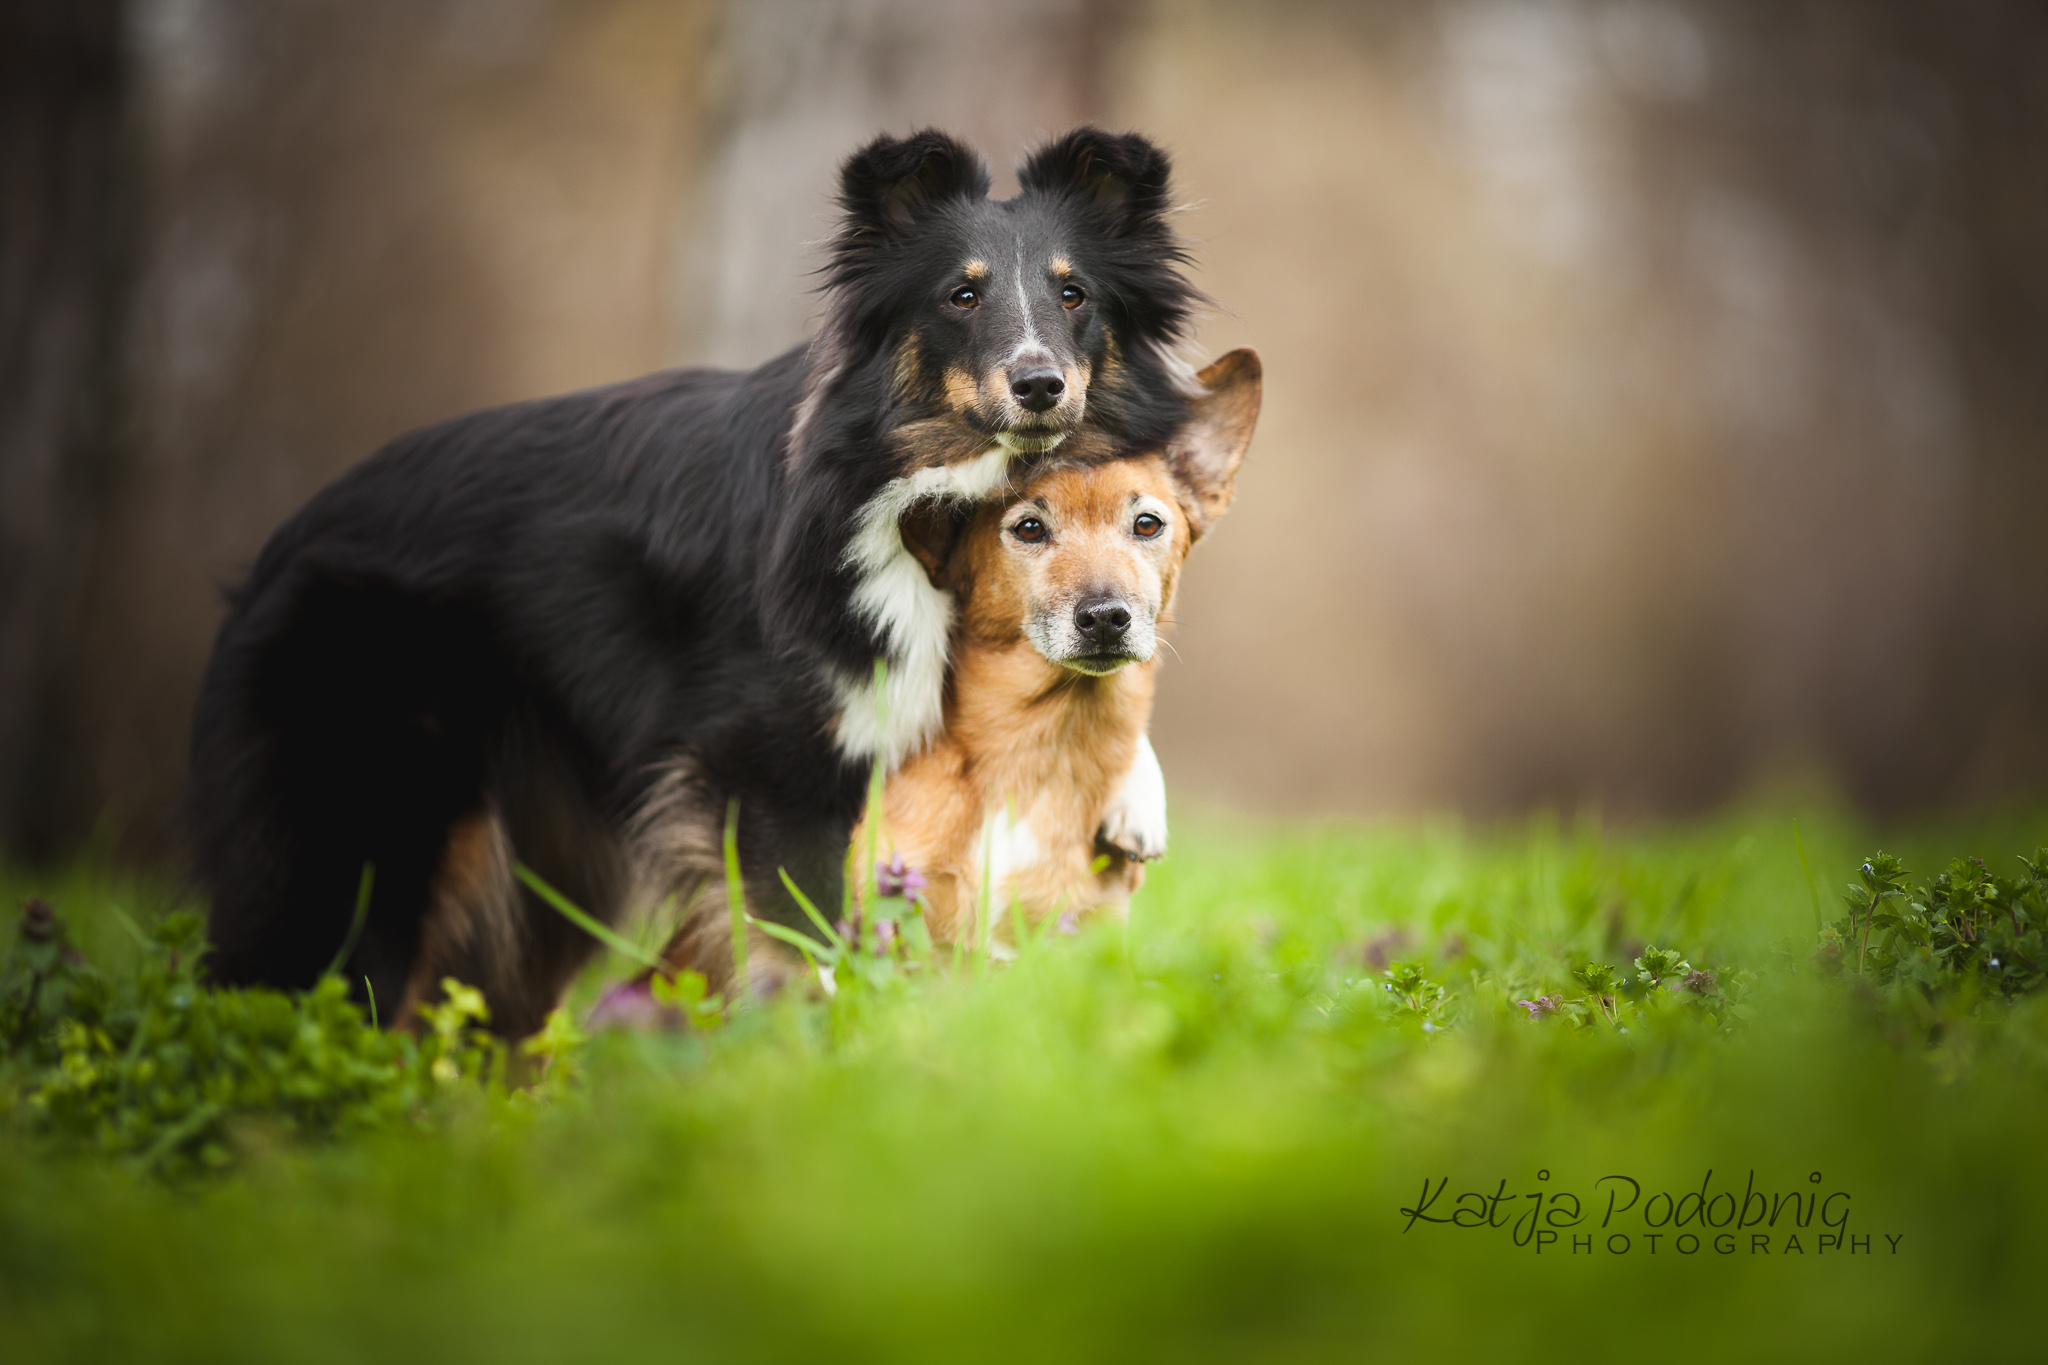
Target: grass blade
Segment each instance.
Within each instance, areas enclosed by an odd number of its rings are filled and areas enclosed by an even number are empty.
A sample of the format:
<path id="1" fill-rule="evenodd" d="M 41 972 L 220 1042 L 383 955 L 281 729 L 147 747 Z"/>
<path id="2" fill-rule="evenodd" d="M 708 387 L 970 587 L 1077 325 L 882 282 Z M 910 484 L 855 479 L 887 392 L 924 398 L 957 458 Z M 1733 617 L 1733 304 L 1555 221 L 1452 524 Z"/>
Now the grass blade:
<path id="1" fill-rule="evenodd" d="M 734 984 L 730 994 L 736 1007 L 747 996 L 749 980 L 745 923 L 748 919 L 737 844 L 737 831 L 740 803 L 736 795 L 729 802 L 723 837 L 723 855 L 734 969 Z"/>
<path id="2" fill-rule="evenodd" d="M 153 951 L 155 946 L 152 940 L 128 914 L 117 906 L 110 905 L 108 908 L 114 918 L 145 952 Z"/>
<path id="3" fill-rule="evenodd" d="M 1812 905 L 1815 927 L 1817 933 L 1823 924 L 1823 913 L 1796 818 L 1791 821 L 1795 844 L 1805 883 Z"/>
<path id="4" fill-rule="evenodd" d="M 337 975 L 346 964 L 356 947 L 366 924 L 374 883 L 375 863 L 365 862 L 362 869 L 351 924 L 342 944 L 322 975 Z"/>
<path id="5" fill-rule="evenodd" d="M 805 935 L 779 924 L 747 915 L 746 921 L 773 937 L 797 947 L 812 965 L 816 966 L 820 955 L 834 952 L 830 949 Z"/>
<path id="6" fill-rule="evenodd" d="M 875 662 L 874 693 L 876 704 L 876 733 L 880 741 L 871 768 L 864 820 L 866 831 L 865 850 L 855 850 L 856 876 L 849 879 L 845 895 L 846 913 L 850 919 L 865 896 L 874 895 L 875 874 L 884 817 L 888 754 L 886 739 L 889 733 L 887 681 L 888 667 L 886 658 L 878 657 Z"/>
<path id="7" fill-rule="evenodd" d="M 576 926 L 614 951 L 658 972 L 667 972 L 668 966 L 661 958 L 615 932 L 576 906 L 523 863 L 515 862 L 513 868 L 515 875 L 532 891 Z"/>
<path id="8" fill-rule="evenodd" d="M 829 946 L 843 952 L 847 946 L 844 940 L 824 918 L 822 914 L 794 882 L 785 868 L 778 868 L 779 875 L 785 887 L 811 920 L 817 925 Z"/>

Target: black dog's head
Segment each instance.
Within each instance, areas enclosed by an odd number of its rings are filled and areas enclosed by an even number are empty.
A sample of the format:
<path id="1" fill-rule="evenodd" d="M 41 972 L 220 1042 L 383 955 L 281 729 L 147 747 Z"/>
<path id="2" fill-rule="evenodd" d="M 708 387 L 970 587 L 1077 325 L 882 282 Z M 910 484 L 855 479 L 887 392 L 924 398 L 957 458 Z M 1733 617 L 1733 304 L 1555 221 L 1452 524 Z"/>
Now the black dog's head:
<path id="1" fill-rule="evenodd" d="M 833 331 L 846 359 L 888 389 L 890 406 L 908 420 L 1018 452 L 1047 451 L 1086 422 L 1125 442 L 1160 442 L 1184 419 L 1186 383 L 1174 373 L 1170 352 L 1199 296 L 1178 272 L 1185 256 L 1168 224 L 1169 162 L 1164 153 L 1143 138 L 1082 128 L 1035 151 L 1018 169 L 1022 191 L 1010 200 L 990 201 L 988 171 L 971 150 L 932 129 L 906 139 L 880 138 L 851 156 L 842 169 L 843 222 L 828 269 Z"/>

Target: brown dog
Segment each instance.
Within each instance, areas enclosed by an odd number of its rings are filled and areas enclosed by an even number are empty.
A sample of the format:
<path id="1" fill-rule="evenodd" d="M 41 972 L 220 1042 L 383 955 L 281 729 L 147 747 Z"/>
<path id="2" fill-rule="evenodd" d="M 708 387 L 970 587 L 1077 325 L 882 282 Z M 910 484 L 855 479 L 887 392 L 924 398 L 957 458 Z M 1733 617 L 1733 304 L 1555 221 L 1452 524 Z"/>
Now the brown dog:
<path id="1" fill-rule="evenodd" d="M 1261 368 L 1255 352 L 1239 349 L 1204 369 L 1192 419 L 1166 450 L 1141 457 L 1047 466 L 1013 495 L 983 503 L 964 520 L 905 518 L 904 542 L 956 604 L 942 733 L 892 774 L 885 791 L 883 857 L 895 852 L 926 877 L 931 932 L 940 941 L 968 942 L 990 926 L 977 920 L 977 906 L 1014 907 L 1030 922 L 1063 912 L 1121 911 L 1144 876 L 1142 863 L 1165 853 L 1164 786 L 1145 734 L 1153 698 L 1156 633 L 1187 551 L 1227 508 L 1261 402 Z M 869 832 L 863 822 L 854 846 L 863 849 Z"/>

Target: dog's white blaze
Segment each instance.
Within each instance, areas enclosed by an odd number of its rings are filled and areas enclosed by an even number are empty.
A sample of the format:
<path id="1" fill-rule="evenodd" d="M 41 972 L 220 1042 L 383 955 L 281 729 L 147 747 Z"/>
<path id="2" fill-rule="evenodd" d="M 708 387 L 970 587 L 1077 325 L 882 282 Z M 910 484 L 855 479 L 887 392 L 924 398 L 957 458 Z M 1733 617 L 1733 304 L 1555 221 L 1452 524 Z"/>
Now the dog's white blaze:
<path id="1" fill-rule="evenodd" d="M 852 605 L 882 636 L 888 661 L 886 721 L 879 715 L 873 677 L 850 678 L 840 674 L 832 679 L 839 706 L 836 741 L 843 755 L 854 761 L 879 757 L 890 771 L 929 740 L 941 725 L 943 688 L 952 615 L 951 595 L 931 584 L 925 570 L 901 543 L 900 518 L 913 504 L 926 499 L 979 501 L 1005 484 L 1011 448 L 1001 442 L 969 462 L 923 469 L 888 482 L 862 509 L 844 559 L 857 573 Z"/>
<path id="2" fill-rule="evenodd" d="M 1016 287 L 1024 332 L 1024 338 L 1013 351 L 1007 365 L 1013 367 L 1027 351 L 1045 349 L 1035 329 L 1035 322 L 1025 282 L 1024 259 L 1021 249 L 1017 256 Z"/>
<path id="3" fill-rule="evenodd" d="M 1148 736 L 1141 735 L 1132 766 L 1105 810 L 1100 833 L 1106 841 L 1142 860 L 1158 859 L 1166 853 L 1168 838 L 1167 806 L 1163 772 Z"/>

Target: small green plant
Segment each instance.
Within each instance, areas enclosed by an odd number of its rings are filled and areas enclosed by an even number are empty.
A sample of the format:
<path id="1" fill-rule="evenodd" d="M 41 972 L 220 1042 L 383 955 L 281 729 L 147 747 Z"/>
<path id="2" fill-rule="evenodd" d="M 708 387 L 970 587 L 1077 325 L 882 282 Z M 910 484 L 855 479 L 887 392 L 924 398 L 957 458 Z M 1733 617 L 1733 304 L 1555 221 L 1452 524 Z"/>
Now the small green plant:
<path id="1" fill-rule="evenodd" d="M 1588 963 L 1573 969 L 1571 976 L 1587 992 L 1583 998 L 1566 1002 L 1570 1006 L 1577 1006 L 1571 1013 L 1578 1022 L 1590 1022 L 1595 1019 L 1620 1026 L 1619 1006 L 1614 993 L 1614 972 L 1608 965 Z"/>
<path id="2" fill-rule="evenodd" d="M 931 962 L 932 945 L 919 898 L 924 882 L 921 874 L 905 865 L 899 853 L 888 863 L 872 869 L 873 891 L 860 903 L 848 891 L 846 913 L 831 923 L 784 871 L 782 877 L 786 889 L 818 930 L 818 938 L 788 930 L 780 925 L 750 917 L 751 922 L 770 935 L 795 947 L 816 971 L 827 993 L 835 996 L 845 986 L 870 991 L 886 990 Z"/>
<path id="3" fill-rule="evenodd" d="M 1428 979 L 1425 965 L 1419 962 L 1394 961 L 1388 964 L 1385 974 L 1387 991 L 1400 1014 L 1418 1020 L 1425 1030 L 1433 1033 L 1446 1027 L 1451 998 L 1446 986 Z"/>
<path id="4" fill-rule="evenodd" d="M 2039 990 L 2048 974 L 2048 847 L 2018 859 L 2022 876 L 1998 876 L 1980 857 L 1957 859 L 1922 887 L 1911 888 L 1902 860 L 1880 851 L 1865 861 L 1844 896 L 1847 914 L 1823 925 L 1814 958 L 1824 972 L 1850 975 L 1906 1004 L 1967 1013 L 1986 1000 L 2013 1001 Z"/>
<path id="5" fill-rule="evenodd" d="M 1558 1016 L 1582 1026 L 1605 1024 L 1624 1031 L 1632 1024 L 1659 1019 L 1676 1009 L 1688 1010 L 1711 1021 L 1716 1028 L 1729 1029 L 1752 1017 L 1753 1009 L 1742 1001 L 1754 979 L 1750 972 L 1698 969 L 1677 949 L 1648 946 L 1633 960 L 1633 976 L 1602 963 L 1586 963 L 1570 970 L 1571 979 L 1585 992 L 1582 996 L 1547 994 L 1513 1002 L 1534 1019 Z"/>
<path id="6" fill-rule="evenodd" d="M 338 975 L 327 974 L 307 993 L 207 986 L 200 978 L 205 923 L 196 913 L 174 913 L 145 929 L 129 925 L 144 951 L 137 969 L 116 978 L 99 973 L 69 941 L 65 926 L 45 902 L 32 900 L 0 965 L 0 1102 L 27 1130 L 61 1147 L 130 1160 L 156 1175 L 178 1177 L 229 1166 L 246 1137 L 264 1131 L 302 1139 L 329 1139 L 426 1116 L 457 1083 L 503 1091 L 505 1046 L 482 1028 L 488 1017 L 480 992 L 445 981 L 446 1000 L 420 1007 L 421 1033 L 383 1032 L 370 1023 Z"/>

